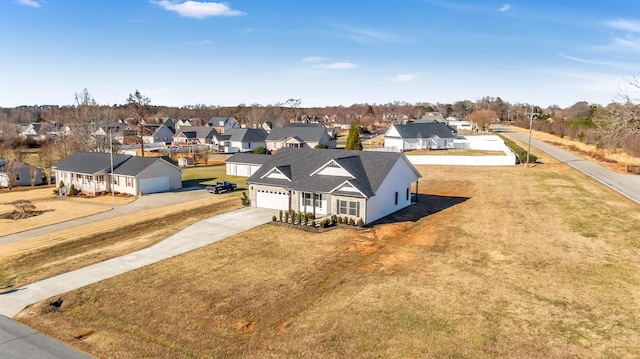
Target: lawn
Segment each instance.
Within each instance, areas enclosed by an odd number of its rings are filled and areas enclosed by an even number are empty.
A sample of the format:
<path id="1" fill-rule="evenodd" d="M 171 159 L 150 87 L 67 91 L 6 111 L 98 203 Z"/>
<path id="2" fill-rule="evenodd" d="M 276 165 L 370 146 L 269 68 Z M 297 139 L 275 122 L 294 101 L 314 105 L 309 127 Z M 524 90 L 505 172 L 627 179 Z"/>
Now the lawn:
<path id="1" fill-rule="evenodd" d="M 185 188 L 196 186 L 205 186 L 214 184 L 218 181 L 229 181 L 238 184 L 238 189 L 242 190 L 247 188 L 246 183 L 247 177 L 231 176 L 226 174 L 226 164 L 217 164 L 219 165 L 201 166 L 184 168 L 182 175 L 182 186 Z"/>
<path id="2" fill-rule="evenodd" d="M 640 206 L 564 165 L 541 156 L 537 167 L 421 167 L 420 202 L 367 229 L 340 228 L 318 234 L 267 224 L 212 245 L 60 296 L 63 300 L 62 308 L 54 309 L 46 301 L 27 308 L 16 319 L 98 357 L 138 358 L 297 357 L 321 358 L 364 357 L 485 358 L 616 357 L 640 357 Z"/>

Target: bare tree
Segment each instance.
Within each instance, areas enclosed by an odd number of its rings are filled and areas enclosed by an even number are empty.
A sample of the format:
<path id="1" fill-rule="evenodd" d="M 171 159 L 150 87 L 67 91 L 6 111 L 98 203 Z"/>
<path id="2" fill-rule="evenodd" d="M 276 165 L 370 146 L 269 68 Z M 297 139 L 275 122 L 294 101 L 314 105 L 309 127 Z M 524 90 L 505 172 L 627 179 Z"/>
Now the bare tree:
<path id="1" fill-rule="evenodd" d="M 476 128 L 484 131 L 488 131 L 490 126 L 493 121 L 498 118 L 498 114 L 495 111 L 486 109 L 480 109 L 482 110 L 477 110 L 468 115 L 467 119 L 476 123 Z"/>
<path id="2" fill-rule="evenodd" d="M 7 187 L 11 190 L 15 181 L 16 181 L 19 169 L 19 166 L 21 158 L 21 153 L 19 149 L 14 148 L 7 146 L 3 146 L 0 150 L 0 157 L 5 161 L 0 168 L 1 171 L 5 173 L 7 181 Z"/>
<path id="3" fill-rule="evenodd" d="M 626 81 L 628 89 L 618 91 L 618 97 L 621 103 L 613 103 L 604 108 L 598 108 L 597 113 L 599 119 L 595 123 L 602 138 L 601 143 L 602 146 L 608 146 L 617 149 L 627 137 L 640 134 L 640 96 L 640 77 L 635 75 Z"/>
<path id="4" fill-rule="evenodd" d="M 137 122 L 136 126 L 137 130 L 137 139 L 141 146 L 141 154 L 144 158 L 144 142 L 142 138 L 143 132 L 143 128 L 145 119 L 151 114 L 150 99 L 139 92 L 141 91 L 137 90 L 133 94 L 129 94 L 127 101 L 127 106 L 130 112 Z"/>

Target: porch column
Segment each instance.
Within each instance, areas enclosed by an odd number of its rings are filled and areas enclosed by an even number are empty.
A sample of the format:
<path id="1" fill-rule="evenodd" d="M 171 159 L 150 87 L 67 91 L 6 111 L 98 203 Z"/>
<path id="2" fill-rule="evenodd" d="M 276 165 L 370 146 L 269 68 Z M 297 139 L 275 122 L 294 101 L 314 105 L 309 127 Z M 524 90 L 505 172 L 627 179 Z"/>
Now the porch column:
<path id="1" fill-rule="evenodd" d="M 315 203 L 316 195 L 315 191 L 312 196 L 312 201 L 313 213 L 313 217 L 315 220 L 316 216 L 316 208 Z"/>
<path id="2" fill-rule="evenodd" d="M 418 203 L 418 187 L 419 181 L 416 181 L 416 185 L 415 198 L 415 203 Z"/>

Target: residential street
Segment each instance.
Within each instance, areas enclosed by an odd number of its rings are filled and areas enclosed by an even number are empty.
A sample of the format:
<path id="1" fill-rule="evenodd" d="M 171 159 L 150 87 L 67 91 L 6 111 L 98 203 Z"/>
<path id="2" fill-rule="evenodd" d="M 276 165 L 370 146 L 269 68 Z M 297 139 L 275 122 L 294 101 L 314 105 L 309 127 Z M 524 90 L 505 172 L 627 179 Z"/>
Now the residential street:
<path id="1" fill-rule="evenodd" d="M 627 197 L 640 204 L 640 175 L 625 175 L 616 173 L 597 164 L 554 146 L 532 138 L 531 146 L 539 149 L 558 159 L 560 161 L 582 172 Z M 528 142 L 528 136 L 504 129 L 500 127 L 496 127 L 496 132 L 500 132 L 524 142 Z"/>

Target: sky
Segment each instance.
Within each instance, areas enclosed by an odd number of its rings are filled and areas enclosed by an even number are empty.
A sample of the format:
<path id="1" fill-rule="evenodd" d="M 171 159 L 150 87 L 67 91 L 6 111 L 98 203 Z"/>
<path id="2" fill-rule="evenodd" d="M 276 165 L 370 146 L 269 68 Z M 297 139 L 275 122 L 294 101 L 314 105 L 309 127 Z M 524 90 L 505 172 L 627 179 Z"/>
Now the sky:
<path id="1" fill-rule="evenodd" d="M 228 2 L 165 0 L 0 0 L 0 107 L 27 105 L 69 105 L 85 87 L 99 104 L 124 104 L 129 95 L 137 90 L 150 99 L 152 105 L 181 106 L 202 104 L 215 106 L 266 105 L 300 98 L 302 107 L 350 105 L 356 103 L 383 104 L 396 101 L 412 103 L 451 103 L 463 100 L 475 101 L 489 95 L 513 103 L 567 107 L 581 101 L 605 105 L 617 99 L 617 93 L 628 91 L 627 81 L 640 73 L 640 0 L 523 0 L 519 1 L 423 0 L 297 0 L 232 0 Z"/>

